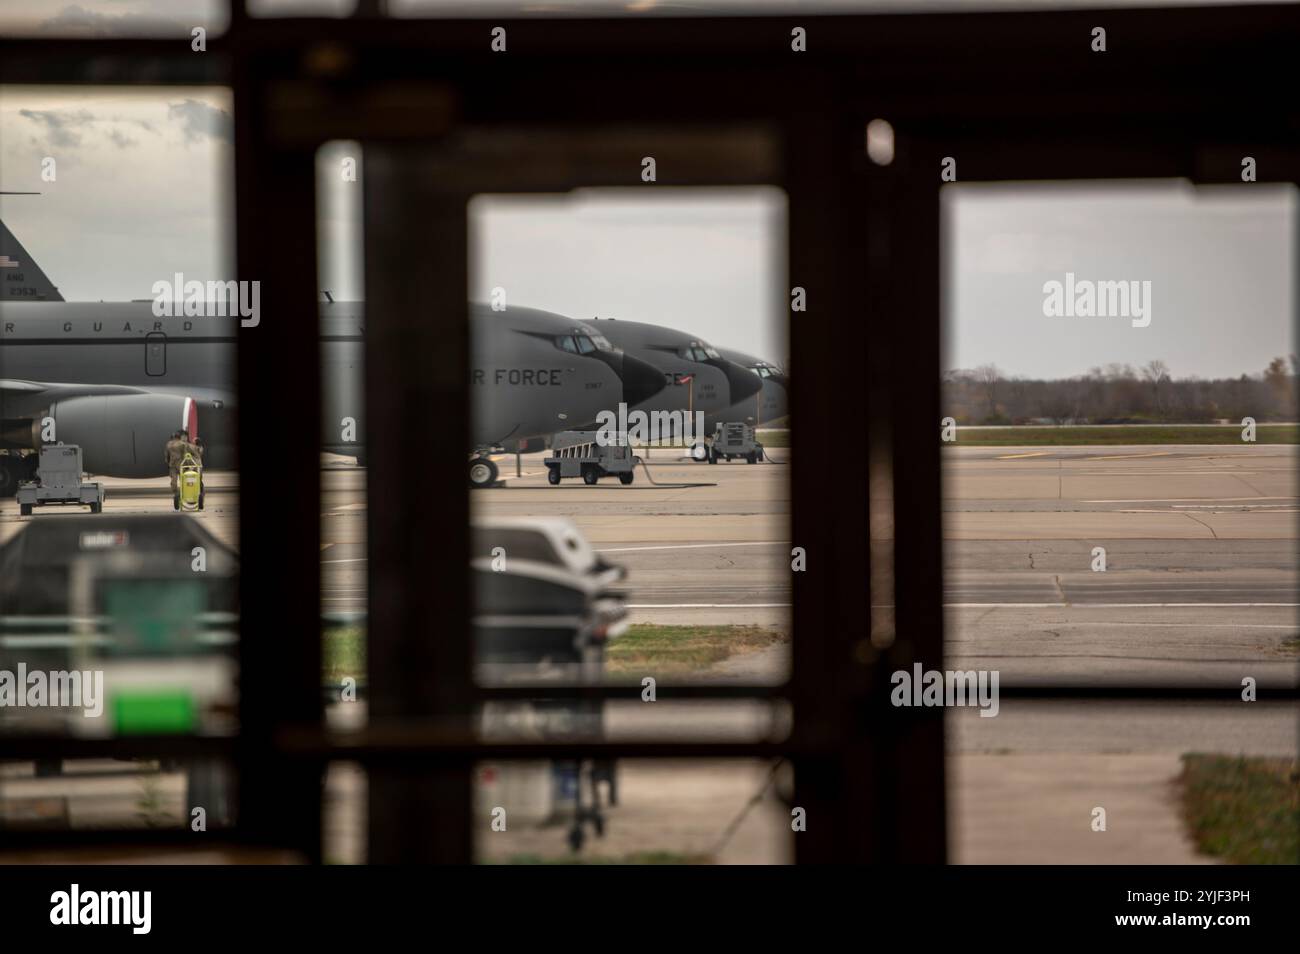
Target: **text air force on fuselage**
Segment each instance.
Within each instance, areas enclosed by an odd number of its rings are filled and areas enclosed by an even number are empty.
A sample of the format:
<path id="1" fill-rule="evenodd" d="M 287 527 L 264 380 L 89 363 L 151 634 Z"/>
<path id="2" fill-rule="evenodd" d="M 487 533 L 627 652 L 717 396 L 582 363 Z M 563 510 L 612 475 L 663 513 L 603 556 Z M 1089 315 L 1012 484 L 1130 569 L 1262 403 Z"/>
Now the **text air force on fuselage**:
<path id="1" fill-rule="evenodd" d="M 497 386 L 504 385 L 523 387 L 554 387 L 563 386 L 563 368 L 475 368 L 472 372 L 472 380 L 475 385 L 481 385 L 489 382 Z M 600 382 L 594 382 L 595 386 L 600 386 Z"/>

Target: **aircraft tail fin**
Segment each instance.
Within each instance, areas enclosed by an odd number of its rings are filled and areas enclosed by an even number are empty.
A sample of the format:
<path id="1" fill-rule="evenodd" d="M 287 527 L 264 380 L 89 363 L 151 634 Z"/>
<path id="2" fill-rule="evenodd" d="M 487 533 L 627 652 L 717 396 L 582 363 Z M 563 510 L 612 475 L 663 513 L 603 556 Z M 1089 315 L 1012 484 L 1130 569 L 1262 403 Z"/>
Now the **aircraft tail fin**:
<path id="1" fill-rule="evenodd" d="M 12 232 L 0 220 L 0 301 L 44 301 L 63 302 L 64 298 Z"/>

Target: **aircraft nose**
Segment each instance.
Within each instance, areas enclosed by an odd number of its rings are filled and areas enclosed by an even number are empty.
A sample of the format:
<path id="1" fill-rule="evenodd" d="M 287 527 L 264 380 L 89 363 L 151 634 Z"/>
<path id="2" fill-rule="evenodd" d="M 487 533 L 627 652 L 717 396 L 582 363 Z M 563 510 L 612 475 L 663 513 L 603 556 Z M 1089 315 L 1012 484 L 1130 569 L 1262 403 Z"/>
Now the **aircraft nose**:
<path id="1" fill-rule="evenodd" d="M 707 363 L 721 370 L 727 378 L 730 390 L 730 401 L 733 405 L 753 396 L 762 389 L 762 379 L 756 374 L 744 367 L 726 359 L 712 359 Z"/>
<path id="2" fill-rule="evenodd" d="M 624 400 L 629 408 L 641 404 L 665 388 L 667 382 L 664 373 L 653 365 L 624 352 L 623 357 L 621 375 L 623 384 Z"/>

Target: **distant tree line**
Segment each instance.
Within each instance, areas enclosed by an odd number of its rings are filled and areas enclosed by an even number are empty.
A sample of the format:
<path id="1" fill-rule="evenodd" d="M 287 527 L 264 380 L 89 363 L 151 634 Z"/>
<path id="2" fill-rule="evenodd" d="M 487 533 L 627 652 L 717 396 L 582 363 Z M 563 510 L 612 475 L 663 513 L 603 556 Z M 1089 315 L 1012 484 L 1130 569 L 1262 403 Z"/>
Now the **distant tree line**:
<path id="1" fill-rule="evenodd" d="M 1300 360 L 1294 355 L 1275 358 L 1262 373 L 1231 378 L 1174 378 L 1164 361 L 1151 361 L 1140 368 L 1118 363 L 1092 368 L 1087 374 L 1067 379 L 1048 380 L 1006 376 L 994 365 L 948 371 L 941 382 L 944 413 L 960 424 L 1109 424 L 1154 422 L 1177 423 L 1211 423 L 1224 420 L 1236 423 L 1248 415 L 1258 421 L 1295 421 L 1300 418 Z"/>

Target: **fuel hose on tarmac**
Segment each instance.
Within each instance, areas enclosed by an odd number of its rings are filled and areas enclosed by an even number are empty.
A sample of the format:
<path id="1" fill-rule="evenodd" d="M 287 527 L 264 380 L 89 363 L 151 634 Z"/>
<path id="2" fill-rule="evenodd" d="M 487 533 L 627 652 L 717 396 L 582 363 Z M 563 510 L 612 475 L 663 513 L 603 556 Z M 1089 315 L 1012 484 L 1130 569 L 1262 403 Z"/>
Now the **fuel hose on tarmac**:
<path id="1" fill-rule="evenodd" d="M 655 481 L 645 461 L 638 457 L 638 462 L 642 469 L 647 479 L 652 485 L 669 489 L 674 489 L 698 487 L 706 487 L 717 486 L 717 483 L 707 482 L 677 483 L 660 483 Z"/>

